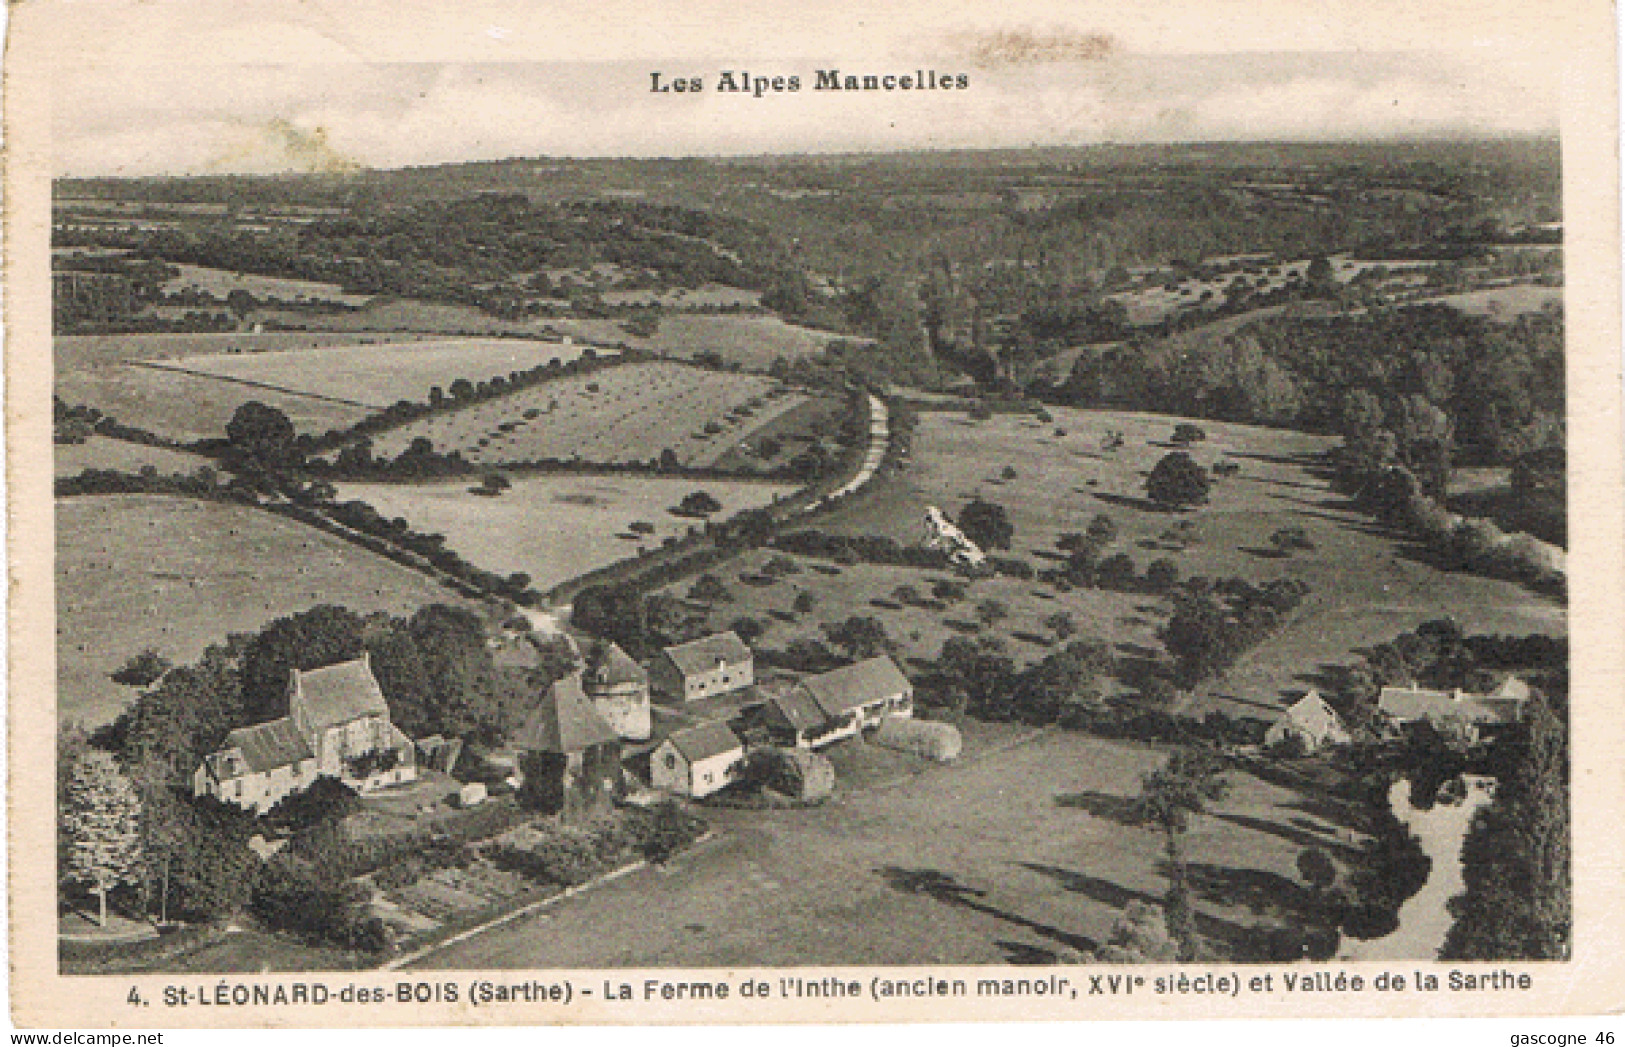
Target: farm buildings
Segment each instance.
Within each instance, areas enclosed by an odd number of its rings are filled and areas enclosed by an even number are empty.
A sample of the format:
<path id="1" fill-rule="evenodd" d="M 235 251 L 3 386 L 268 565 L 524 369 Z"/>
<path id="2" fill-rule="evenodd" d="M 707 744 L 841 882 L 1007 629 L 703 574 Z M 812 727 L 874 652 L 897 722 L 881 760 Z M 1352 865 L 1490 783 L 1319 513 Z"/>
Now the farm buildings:
<path id="1" fill-rule="evenodd" d="M 1458 688 L 1446 691 L 1421 688 L 1414 685 L 1384 687 L 1379 694 L 1378 710 L 1393 729 L 1404 731 L 1422 725 L 1460 729 L 1473 739 L 1506 725 L 1518 722 L 1531 695 L 1528 685 L 1515 676 L 1508 676 L 1495 690 L 1481 695 Z"/>
<path id="2" fill-rule="evenodd" d="M 712 794 L 727 785 L 744 756 L 744 744 L 725 723 L 712 722 L 675 732 L 658 746 L 651 755 L 651 782 L 656 789 L 697 798 Z"/>
<path id="3" fill-rule="evenodd" d="M 1350 739 L 1350 735 L 1341 718 L 1318 692 L 1311 690 L 1286 710 L 1282 718 L 1268 728 L 1263 739 L 1267 748 L 1285 743 L 1289 739 L 1297 739 L 1302 745 L 1305 752 L 1314 752 L 1327 744 L 1346 744 Z"/>
<path id="4" fill-rule="evenodd" d="M 358 659 L 306 671 L 293 670 L 289 681 L 288 716 L 228 733 L 226 747 L 206 757 L 193 776 L 194 796 L 210 795 L 260 813 L 323 776 L 334 777 L 362 793 L 417 778 L 415 745 L 390 720 L 389 709 L 366 655 Z"/>
<path id="5" fill-rule="evenodd" d="M 910 717 L 913 712 L 913 686 L 889 656 L 882 655 L 799 681 L 792 689 L 769 700 L 762 716 L 772 737 L 801 748 L 819 748 L 878 725 L 887 717 Z"/>
<path id="6" fill-rule="evenodd" d="M 651 666 L 650 677 L 655 691 L 666 701 L 690 702 L 725 694 L 750 686 L 754 683 L 754 656 L 750 649 L 735 633 L 728 631 L 707 636 L 684 644 L 663 648 Z"/>
<path id="7" fill-rule="evenodd" d="M 649 674 L 613 642 L 602 641 L 592 644 L 587 652 L 582 680 L 584 690 L 596 710 L 622 739 L 639 741 L 649 739 L 651 730 Z"/>
<path id="8" fill-rule="evenodd" d="M 570 674 L 554 683 L 528 719 L 515 745 L 520 751 L 519 767 L 523 777 L 522 791 L 534 808 L 569 820 L 584 819 L 607 809 L 624 784 L 620 759 L 620 736 L 598 713 L 585 693 L 579 674 Z"/>

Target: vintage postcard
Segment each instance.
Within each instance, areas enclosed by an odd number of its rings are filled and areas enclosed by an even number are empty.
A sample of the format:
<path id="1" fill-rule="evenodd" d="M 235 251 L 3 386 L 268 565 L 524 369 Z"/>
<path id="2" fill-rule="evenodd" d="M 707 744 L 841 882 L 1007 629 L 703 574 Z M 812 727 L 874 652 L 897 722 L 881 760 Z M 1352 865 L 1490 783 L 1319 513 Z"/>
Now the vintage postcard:
<path id="1" fill-rule="evenodd" d="M 6 433 L 10 522 L 9 820 L 12 1018 L 28 1027 L 994 1021 L 1165 1018 L 1555 1015 L 1618 1012 L 1622 981 L 1622 493 L 1616 62 L 1609 4 L 1519 2 L 819 4 L 31 0 L 12 6 L 6 86 Z"/>

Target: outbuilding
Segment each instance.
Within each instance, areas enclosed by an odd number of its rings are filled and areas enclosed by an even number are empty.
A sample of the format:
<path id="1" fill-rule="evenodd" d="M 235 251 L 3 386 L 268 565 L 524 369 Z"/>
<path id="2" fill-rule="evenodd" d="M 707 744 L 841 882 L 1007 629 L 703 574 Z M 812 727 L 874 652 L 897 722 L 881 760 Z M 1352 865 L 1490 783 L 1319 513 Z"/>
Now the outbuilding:
<path id="1" fill-rule="evenodd" d="M 728 784 L 744 757 L 744 744 L 724 722 L 716 721 L 677 731 L 659 744 L 651 754 L 651 782 L 657 789 L 697 798 L 712 794 Z"/>
<path id="2" fill-rule="evenodd" d="M 714 634 L 683 644 L 663 648 L 650 665 L 650 684 L 663 701 L 685 703 L 729 693 L 751 686 L 754 682 L 754 662 L 752 650 L 732 630 Z"/>

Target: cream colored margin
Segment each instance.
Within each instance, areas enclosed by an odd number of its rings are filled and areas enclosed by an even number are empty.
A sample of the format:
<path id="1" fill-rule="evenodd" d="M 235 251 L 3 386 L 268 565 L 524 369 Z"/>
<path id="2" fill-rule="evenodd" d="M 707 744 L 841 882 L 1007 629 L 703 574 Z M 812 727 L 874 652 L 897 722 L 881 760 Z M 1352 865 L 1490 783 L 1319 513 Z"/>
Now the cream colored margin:
<path id="1" fill-rule="evenodd" d="M 570 1022 L 806 1022 L 1268 1017 L 1461 1016 L 1617 1012 L 1625 1000 L 1619 944 L 1625 940 L 1625 807 L 1621 803 L 1625 734 L 1625 572 L 1623 565 L 1615 25 L 1609 4 L 1594 0 L 1529 5 L 1525 0 L 1327 0 L 1195 0 L 974 3 L 963 0 L 911 0 L 888 4 L 617 0 L 555 4 L 474 0 L 353 0 L 342 5 L 242 0 L 26 0 L 13 6 L 6 70 L 7 457 L 10 497 L 10 886 L 12 1014 L 20 1026 L 70 1028 L 199 1024 L 290 1026 L 559 1021 L 557 1009 L 485 1011 L 435 1005 L 354 1009 L 138 1009 L 124 1002 L 133 985 L 152 1000 L 173 977 L 61 978 L 55 973 L 53 752 L 55 735 L 48 240 L 51 68 L 65 61 L 186 63 L 221 71 L 243 62 L 535 61 L 710 58 L 736 63 L 770 57 L 917 55 L 1006 29 L 1105 31 L 1135 47 L 1175 52 L 1444 49 L 1498 60 L 1502 48 L 1557 71 L 1562 80 L 1569 341 L 1576 959 L 1564 965 L 1528 965 L 1538 988 L 1530 994 L 1375 993 L 1258 998 L 1095 998 L 1088 1007 L 1044 1000 L 868 1005 L 637 1006 L 579 1005 L 565 1012 Z M 397 976 L 343 974 L 327 982 L 392 984 Z M 297 976 L 237 976 L 230 981 L 297 981 Z M 579 984 L 597 985 L 595 972 L 570 972 Z M 1384 964 L 1334 968 L 1371 975 Z"/>

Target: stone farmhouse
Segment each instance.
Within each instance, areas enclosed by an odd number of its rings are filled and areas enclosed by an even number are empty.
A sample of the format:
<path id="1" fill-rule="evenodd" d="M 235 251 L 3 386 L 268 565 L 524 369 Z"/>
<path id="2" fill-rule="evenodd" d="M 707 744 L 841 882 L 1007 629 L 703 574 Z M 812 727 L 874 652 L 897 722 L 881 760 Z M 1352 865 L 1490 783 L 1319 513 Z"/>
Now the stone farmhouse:
<path id="1" fill-rule="evenodd" d="M 675 703 L 691 702 L 733 692 L 753 685 L 755 680 L 753 652 L 735 633 L 728 631 L 710 635 L 687 643 L 663 648 L 650 665 L 649 677 L 654 691 L 665 701 Z"/>
<path id="2" fill-rule="evenodd" d="M 675 732 L 656 747 L 650 757 L 651 784 L 657 789 L 695 798 L 711 795 L 731 782 L 735 771 L 744 758 L 744 743 L 724 722 L 710 722 Z"/>
<path id="3" fill-rule="evenodd" d="M 284 798 L 311 785 L 318 777 L 331 775 L 363 794 L 391 784 L 413 781 L 418 777 L 414 742 L 391 723 L 388 706 L 371 668 L 367 654 L 359 658 L 307 671 L 293 670 L 290 674 L 287 717 L 229 732 L 222 749 L 205 757 L 192 777 L 195 796 L 211 795 L 261 814 Z"/>
<path id="4" fill-rule="evenodd" d="M 763 723 L 774 740 L 800 748 L 819 748 L 877 726 L 887 717 L 909 717 L 913 715 L 913 685 L 889 656 L 883 655 L 798 681 L 791 689 L 768 700 L 762 712 Z"/>

